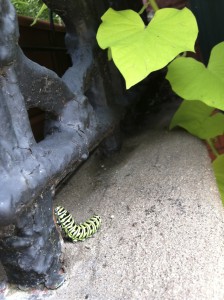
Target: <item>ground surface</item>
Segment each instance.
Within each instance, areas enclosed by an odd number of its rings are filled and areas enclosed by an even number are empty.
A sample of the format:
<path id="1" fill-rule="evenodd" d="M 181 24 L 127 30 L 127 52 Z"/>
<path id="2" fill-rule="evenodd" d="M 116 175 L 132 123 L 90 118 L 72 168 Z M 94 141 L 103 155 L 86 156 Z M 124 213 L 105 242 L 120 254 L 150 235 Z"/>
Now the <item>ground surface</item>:
<path id="1" fill-rule="evenodd" d="M 78 171 L 69 183 L 56 198 L 56 204 L 63 204 L 71 211 L 78 221 L 84 220 L 94 213 L 101 214 L 103 221 L 102 230 L 86 242 L 74 244 L 66 244 L 65 253 L 68 272 L 68 286 L 58 290 L 57 297 L 63 296 L 63 299 L 92 299 L 96 300 L 113 299 L 224 299 L 224 266 L 223 211 L 205 148 L 199 141 L 182 132 L 149 131 L 141 135 L 127 139 L 120 154 L 115 155 L 109 159 L 102 161 L 95 155 Z"/>
<path id="2" fill-rule="evenodd" d="M 33 294 L 11 291 L 5 299 L 10 300 L 19 299 L 47 299 L 79 300 L 83 299 L 100 300 L 134 300 L 154 299 L 158 300 L 211 299 L 218 300 L 224 299 L 224 216 L 222 207 L 208 156 L 204 145 L 196 139 L 182 131 L 168 132 L 164 130 L 151 129 L 141 134 L 134 135 L 126 139 L 121 151 L 109 158 L 102 159 L 97 152 L 86 162 L 64 186 L 56 196 L 55 205 L 63 205 L 71 212 L 78 222 L 83 221 L 95 213 L 99 214 L 103 221 L 101 230 L 88 240 L 74 244 L 66 242 L 64 245 L 65 265 L 67 272 L 67 280 L 64 285 L 55 292 L 32 292 Z"/>

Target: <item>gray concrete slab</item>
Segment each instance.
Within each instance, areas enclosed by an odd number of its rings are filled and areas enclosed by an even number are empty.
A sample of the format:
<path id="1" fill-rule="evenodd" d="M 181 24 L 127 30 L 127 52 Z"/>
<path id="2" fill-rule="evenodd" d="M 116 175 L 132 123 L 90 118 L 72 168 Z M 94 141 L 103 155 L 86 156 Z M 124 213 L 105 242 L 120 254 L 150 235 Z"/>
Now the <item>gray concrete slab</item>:
<path id="1" fill-rule="evenodd" d="M 103 221 L 101 230 L 93 237 L 83 242 L 64 244 L 65 264 L 67 275 L 67 280 L 63 286 L 53 293 L 44 291 L 37 293 L 35 297 L 21 292 L 9 293 L 6 299 L 43 299 L 47 295 L 48 299 L 79 300 L 83 299 L 96 300 L 142 300 L 146 299 L 165 300 L 213 300 L 224 300 L 224 213 L 206 149 L 202 142 L 182 131 L 176 131 L 170 132 L 154 129 L 126 139 L 120 152 L 107 159 L 101 159 L 97 152 L 77 171 L 73 177 L 56 196 L 55 205 L 62 205 L 73 214 L 78 223 L 95 213 L 99 214 Z"/>

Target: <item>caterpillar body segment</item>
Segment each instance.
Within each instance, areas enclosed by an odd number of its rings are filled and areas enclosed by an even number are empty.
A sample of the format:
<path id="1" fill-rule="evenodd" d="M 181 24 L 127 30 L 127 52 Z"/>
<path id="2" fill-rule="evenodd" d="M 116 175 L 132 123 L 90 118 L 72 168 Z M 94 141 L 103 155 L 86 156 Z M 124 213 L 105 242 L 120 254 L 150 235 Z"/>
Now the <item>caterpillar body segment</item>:
<path id="1" fill-rule="evenodd" d="M 64 232 L 66 236 L 74 242 L 78 241 L 82 241 L 90 237 L 97 232 L 101 225 L 101 219 L 99 216 L 95 215 L 89 219 L 87 221 L 80 224 L 76 224 L 74 219 L 70 213 L 63 207 L 59 206 L 55 208 L 55 213 L 57 220 L 57 222 Z"/>

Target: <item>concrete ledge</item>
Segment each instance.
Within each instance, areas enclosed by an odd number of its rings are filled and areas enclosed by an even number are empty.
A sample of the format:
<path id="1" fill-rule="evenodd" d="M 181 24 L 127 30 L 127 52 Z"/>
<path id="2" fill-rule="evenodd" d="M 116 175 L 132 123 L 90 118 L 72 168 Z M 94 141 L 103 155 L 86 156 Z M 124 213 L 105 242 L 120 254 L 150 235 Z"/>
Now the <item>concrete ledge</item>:
<path id="1" fill-rule="evenodd" d="M 91 239 L 75 244 L 65 243 L 65 264 L 68 274 L 68 279 L 64 286 L 53 292 L 52 299 L 128 300 L 147 299 L 165 300 L 224 299 L 224 214 L 223 209 L 206 149 L 202 142 L 182 131 L 169 132 L 158 130 L 150 130 L 142 134 L 127 138 L 121 151 L 108 159 L 102 160 L 96 152 L 77 172 L 56 197 L 55 205 L 63 205 L 71 212 L 79 223 L 95 213 L 100 214 L 103 220 L 102 229 Z"/>

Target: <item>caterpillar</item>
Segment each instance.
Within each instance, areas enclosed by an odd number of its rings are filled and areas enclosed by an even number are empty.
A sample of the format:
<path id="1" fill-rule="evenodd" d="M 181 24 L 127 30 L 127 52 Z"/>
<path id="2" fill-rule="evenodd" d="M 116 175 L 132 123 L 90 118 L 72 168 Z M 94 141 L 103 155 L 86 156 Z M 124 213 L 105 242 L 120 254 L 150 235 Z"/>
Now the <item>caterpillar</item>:
<path id="1" fill-rule="evenodd" d="M 63 207 L 61 206 L 57 206 L 54 211 L 57 219 L 57 224 L 61 227 L 64 232 L 66 237 L 72 240 L 72 242 L 81 241 L 85 240 L 85 239 L 90 237 L 97 232 L 101 225 L 101 220 L 100 216 L 95 215 L 87 220 L 88 221 L 79 224 L 75 223 L 75 221 L 71 214 Z"/>

